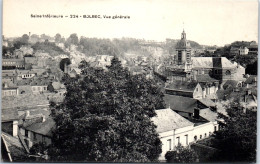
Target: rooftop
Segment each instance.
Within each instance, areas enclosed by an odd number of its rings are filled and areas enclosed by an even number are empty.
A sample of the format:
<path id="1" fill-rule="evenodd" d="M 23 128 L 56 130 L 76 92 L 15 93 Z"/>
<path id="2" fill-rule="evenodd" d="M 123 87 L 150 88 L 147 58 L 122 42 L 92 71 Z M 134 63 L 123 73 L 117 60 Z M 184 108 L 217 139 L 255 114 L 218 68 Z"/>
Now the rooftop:
<path id="1" fill-rule="evenodd" d="M 52 130 L 55 126 L 55 124 L 54 120 L 50 117 L 49 117 L 43 122 L 35 122 L 35 123 L 30 125 L 30 126 L 25 127 L 27 130 L 32 131 L 36 133 L 51 137 L 52 135 Z"/>
<path id="2" fill-rule="evenodd" d="M 193 92 L 196 87 L 198 84 L 198 83 L 194 81 L 192 82 L 191 82 L 175 81 L 174 82 L 166 86 L 166 89 L 177 90 L 181 90 L 191 92 Z"/>
<path id="3" fill-rule="evenodd" d="M 18 115 L 18 110 L 16 109 L 3 109 L 2 107 L 2 110 L 1 121 L 4 122 L 16 120 L 18 120 L 19 116 Z"/>
<path id="4" fill-rule="evenodd" d="M 208 108 L 204 108 L 206 109 L 201 109 L 200 112 L 200 116 L 204 118 L 209 121 L 213 122 L 217 120 L 218 114 L 210 109 Z"/>
<path id="5" fill-rule="evenodd" d="M 195 68 L 211 68 L 216 67 L 229 68 L 233 68 L 237 66 L 237 64 L 235 62 L 233 63 L 230 61 L 225 57 L 191 57 L 192 63 L 192 67 Z"/>
<path id="6" fill-rule="evenodd" d="M 197 81 L 200 82 L 208 82 L 206 83 L 211 82 L 217 82 L 219 81 L 211 77 L 207 74 L 202 74 L 204 75 L 197 75 L 196 78 L 197 76 Z"/>
<path id="7" fill-rule="evenodd" d="M 5 147 L 8 152 L 9 153 L 10 153 L 11 160 L 16 162 L 21 161 L 26 158 L 27 154 L 26 155 L 26 151 L 19 139 L 8 134 L 4 132 L 2 132 L 1 136 L 3 143 Z"/>
<path id="8" fill-rule="evenodd" d="M 157 132 L 160 133 L 170 131 L 176 129 L 185 127 L 194 125 L 191 122 L 175 112 L 171 109 L 167 108 L 169 109 L 164 109 L 156 110 L 156 112 L 157 116 L 153 117 L 152 120 L 157 127 Z"/>
<path id="9" fill-rule="evenodd" d="M 194 113 L 194 108 L 197 107 L 197 100 L 192 98 L 180 96 L 172 95 L 165 94 L 164 99 L 166 106 L 171 108 L 176 111 L 181 111 L 189 113 Z"/>

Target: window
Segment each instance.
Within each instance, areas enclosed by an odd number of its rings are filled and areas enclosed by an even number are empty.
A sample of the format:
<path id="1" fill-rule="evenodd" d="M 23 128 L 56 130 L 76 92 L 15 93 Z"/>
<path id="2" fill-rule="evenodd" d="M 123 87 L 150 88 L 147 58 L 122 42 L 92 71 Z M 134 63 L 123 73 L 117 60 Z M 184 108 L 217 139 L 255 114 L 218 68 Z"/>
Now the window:
<path id="1" fill-rule="evenodd" d="M 217 131 L 217 126 L 214 126 L 214 131 Z"/>
<path id="2" fill-rule="evenodd" d="M 207 135 L 206 132 L 204 136 L 206 139 Z"/>
<path id="3" fill-rule="evenodd" d="M 226 72 L 226 75 L 231 75 L 231 73 L 228 69 Z"/>
<path id="4" fill-rule="evenodd" d="M 197 141 L 197 136 L 194 136 L 194 141 Z"/>
<path id="5" fill-rule="evenodd" d="M 179 146 L 180 142 L 180 137 L 176 137 L 177 143 Z"/>
<path id="6" fill-rule="evenodd" d="M 168 139 L 167 142 L 169 149 L 170 151 L 171 149 L 171 139 Z"/>
<path id="7" fill-rule="evenodd" d="M 200 135 L 200 139 L 202 139 L 202 135 Z"/>
<path id="8" fill-rule="evenodd" d="M 32 133 L 34 134 L 33 137 L 34 140 L 37 140 L 36 134 L 37 135 L 36 133 Z"/>
<path id="9" fill-rule="evenodd" d="M 25 130 L 25 137 L 28 137 L 28 130 Z"/>

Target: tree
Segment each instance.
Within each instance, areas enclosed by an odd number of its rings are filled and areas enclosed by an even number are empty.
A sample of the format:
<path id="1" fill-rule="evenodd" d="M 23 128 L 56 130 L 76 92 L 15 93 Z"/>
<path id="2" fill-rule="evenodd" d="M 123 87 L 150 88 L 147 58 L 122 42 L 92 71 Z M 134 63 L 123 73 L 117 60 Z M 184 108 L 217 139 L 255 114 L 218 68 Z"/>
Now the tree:
<path id="1" fill-rule="evenodd" d="M 26 34 L 25 34 L 21 37 L 20 41 L 23 43 L 26 43 L 27 44 L 29 40 L 29 36 Z"/>
<path id="2" fill-rule="evenodd" d="M 58 32 L 55 36 L 55 42 L 57 43 L 61 42 L 61 36 Z"/>
<path id="3" fill-rule="evenodd" d="M 245 71 L 246 71 L 246 74 L 255 75 L 257 75 L 257 70 L 258 62 L 256 58 L 256 61 L 253 63 L 252 64 L 248 64 Z"/>
<path id="4" fill-rule="evenodd" d="M 155 128 L 157 127 L 151 122 L 150 118 L 156 115 L 155 109 L 164 107 L 163 100 L 163 95 L 159 90 L 154 81 L 150 80 L 146 80 L 144 76 L 133 76 L 127 70 L 121 66 L 121 62 L 116 58 L 114 58 L 107 70 L 90 67 L 88 63 L 82 61 L 80 67 L 82 71 L 80 76 L 73 78 L 65 75 L 64 82 L 67 91 L 63 103 L 59 104 L 51 103 L 52 115 L 56 123 L 57 127 L 54 132 L 53 143 L 58 153 L 54 155 L 56 160 L 65 161 L 98 161 L 121 162 L 145 162 L 157 160 L 161 151 L 161 143 Z"/>
<path id="5" fill-rule="evenodd" d="M 76 33 L 72 34 L 71 34 L 69 38 L 66 40 L 71 44 L 77 45 L 79 42 L 79 41 L 78 37 Z"/>
<path id="6" fill-rule="evenodd" d="M 176 146 L 174 151 L 168 151 L 165 155 L 165 159 L 166 157 L 167 162 L 172 163 L 193 163 L 197 161 L 198 157 L 198 156 L 195 151 L 187 147 L 183 147 L 183 146 L 179 144 L 180 145 Z"/>
<path id="7" fill-rule="evenodd" d="M 219 113 L 219 117 L 223 119 L 223 123 L 221 125 L 221 129 L 214 134 L 213 146 L 221 151 L 217 154 L 220 154 L 214 159 L 218 162 L 256 162 L 256 136 L 257 130 L 256 126 L 257 122 L 257 115 L 256 111 L 246 110 L 240 102 L 240 98 L 236 98 L 227 108 L 227 116 Z"/>

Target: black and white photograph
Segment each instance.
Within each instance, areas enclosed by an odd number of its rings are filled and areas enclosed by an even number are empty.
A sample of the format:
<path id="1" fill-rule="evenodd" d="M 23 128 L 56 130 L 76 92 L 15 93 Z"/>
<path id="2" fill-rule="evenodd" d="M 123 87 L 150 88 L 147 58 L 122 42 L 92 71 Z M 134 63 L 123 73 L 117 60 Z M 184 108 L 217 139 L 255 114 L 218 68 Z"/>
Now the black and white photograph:
<path id="1" fill-rule="evenodd" d="M 1 134 L 1 162 L 43 163 L 94 163 L 239 163 L 257 163 L 257 90 L 258 48 L 258 0 L 2 0 L 2 62 Z"/>

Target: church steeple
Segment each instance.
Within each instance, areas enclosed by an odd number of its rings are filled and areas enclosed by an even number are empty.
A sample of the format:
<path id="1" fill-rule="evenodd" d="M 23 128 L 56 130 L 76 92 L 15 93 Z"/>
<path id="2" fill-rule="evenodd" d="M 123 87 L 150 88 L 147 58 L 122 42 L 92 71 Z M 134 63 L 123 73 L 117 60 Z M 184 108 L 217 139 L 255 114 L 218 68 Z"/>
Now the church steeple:
<path id="1" fill-rule="evenodd" d="M 181 36 L 181 39 L 186 39 L 186 34 L 184 30 L 184 28 Z"/>

